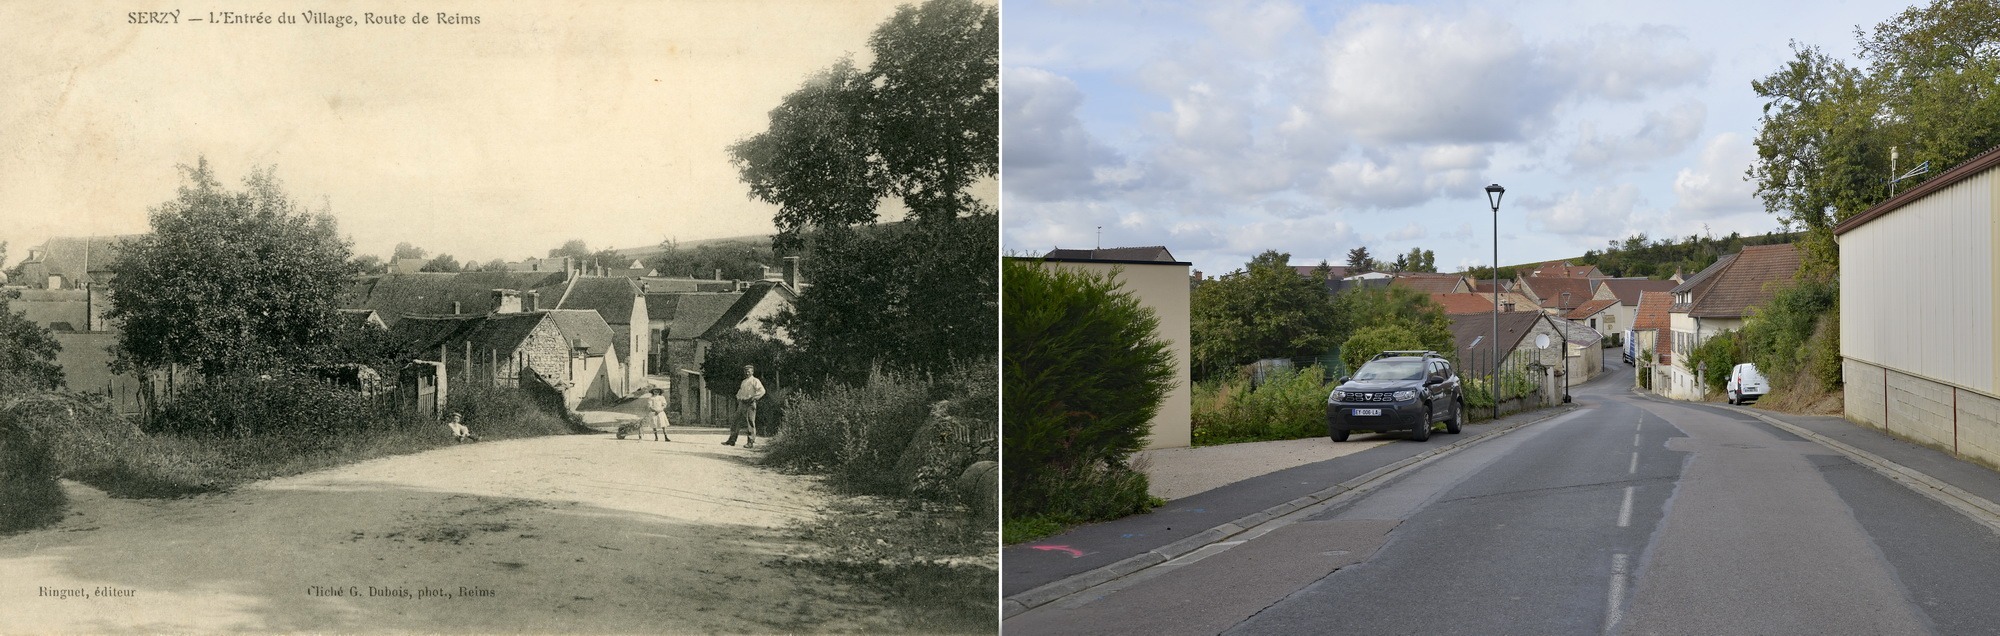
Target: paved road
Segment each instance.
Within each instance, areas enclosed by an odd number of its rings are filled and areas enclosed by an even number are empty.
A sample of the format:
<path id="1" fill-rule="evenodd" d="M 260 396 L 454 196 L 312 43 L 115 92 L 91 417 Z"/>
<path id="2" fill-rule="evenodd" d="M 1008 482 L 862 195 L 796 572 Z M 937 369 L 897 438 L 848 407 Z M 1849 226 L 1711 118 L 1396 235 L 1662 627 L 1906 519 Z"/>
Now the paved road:
<path id="1" fill-rule="evenodd" d="M 2000 539 L 1990 529 L 1818 445 L 1726 407 L 1652 401 L 1628 392 L 1616 361 L 1607 379 L 1574 390 L 1581 409 L 1413 467 L 1372 491 L 1301 513 L 1146 571 L 1027 611 L 1004 623 L 1008 634 L 1819 634 L 1999 633 Z"/>

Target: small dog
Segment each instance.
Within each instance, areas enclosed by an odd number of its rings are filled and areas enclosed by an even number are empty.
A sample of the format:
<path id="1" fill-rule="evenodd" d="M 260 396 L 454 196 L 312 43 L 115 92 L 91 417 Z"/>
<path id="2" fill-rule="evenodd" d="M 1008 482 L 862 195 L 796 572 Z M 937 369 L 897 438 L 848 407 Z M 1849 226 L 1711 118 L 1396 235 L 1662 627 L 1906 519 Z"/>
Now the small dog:
<path id="1" fill-rule="evenodd" d="M 462 416 L 454 413 L 446 423 L 452 432 L 457 442 L 465 442 L 470 441 L 474 442 L 479 441 L 478 436 L 474 435 L 462 422 Z"/>

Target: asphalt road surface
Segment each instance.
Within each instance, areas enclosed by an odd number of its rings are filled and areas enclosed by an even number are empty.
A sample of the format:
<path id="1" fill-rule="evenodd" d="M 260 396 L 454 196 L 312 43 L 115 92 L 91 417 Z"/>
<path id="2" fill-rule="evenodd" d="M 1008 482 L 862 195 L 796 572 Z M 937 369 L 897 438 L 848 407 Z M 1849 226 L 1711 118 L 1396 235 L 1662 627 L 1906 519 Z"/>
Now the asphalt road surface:
<path id="1" fill-rule="evenodd" d="M 1581 409 L 1407 469 L 1373 491 L 1301 513 L 1148 570 L 1025 612 L 1004 623 L 1008 634 L 1895 634 L 2000 634 L 2000 538 L 1990 529 L 1818 445 L 1727 408 L 1647 400 L 1626 390 L 1627 368 L 1614 362 L 1605 379 L 1572 389 Z"/>

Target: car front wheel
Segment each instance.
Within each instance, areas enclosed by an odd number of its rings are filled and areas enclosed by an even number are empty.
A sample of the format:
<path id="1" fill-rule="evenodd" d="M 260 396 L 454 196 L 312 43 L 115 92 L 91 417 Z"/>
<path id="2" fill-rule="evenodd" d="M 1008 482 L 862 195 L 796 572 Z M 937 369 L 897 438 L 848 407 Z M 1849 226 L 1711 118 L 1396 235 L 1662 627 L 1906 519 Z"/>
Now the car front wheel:
<path id="1" fill-rule="evenodd" d="M 1462 400 L 1455 402 L 1452 415 L 1446 422 L 1445 432 L 1448 434 L 1459 434 L 1462 429 L 1464 406 Z"/>
<path id="2" fill-rule="evenodd" d="M 1411 432 L 1410 439 L 1414 441 L 1423 442 L 1429 439 L 1431 428 L 1433 421 L 1431 412 L 1427 411 L 1424 417 L 1420 422 L 1418 427 Z"/>
<path id="3" fill-rule="evenodd" d="M 1330 438 L 1335 442 L 1343 442 L 1348 441 L 1350 433 L 1344 430 L 1334 430 L 1330 432 Z"/>

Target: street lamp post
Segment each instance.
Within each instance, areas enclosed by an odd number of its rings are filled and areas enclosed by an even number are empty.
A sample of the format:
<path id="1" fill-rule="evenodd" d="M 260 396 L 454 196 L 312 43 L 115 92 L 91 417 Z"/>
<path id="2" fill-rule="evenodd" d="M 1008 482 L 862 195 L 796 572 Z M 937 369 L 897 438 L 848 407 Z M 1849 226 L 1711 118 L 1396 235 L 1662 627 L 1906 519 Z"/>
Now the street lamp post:
<path id="1" fill-rule="evenodd" d="M 1565 307 L 1570 305 L 1570 292 L 1562 292 L 1562 304 L 1556 307 L 1556 318 L 1560 318 L 1560 322 L 1556 322 L 1556 326 L 1562 329 L 1562 356 L 1555 356 L 1562 359 L 1562 404 L 1570 404 L 1570 329 L 1568 316 L 1562 316 Z"/>
<path id="2" fill-rule="evenodd" d="M 1505 188 L 1496 183 L 1485 187 L 1493 214 L 1494 240 L 1494 257 L 1492 262 L 1494 283 L 1494 311 L 1493 315 L 1492 344 L 1493 358 L 1488 387 L 1489 395 L 1493 401 L 1493 417 L 1496 421 L 1499 417 L 1498 378 L 1500 360 L 1499 355 L 1499 347 L 1498 324 L 1501 304 L 1500 299 L 1501 288 L 1499 283 L 1497 213 Z"/>

